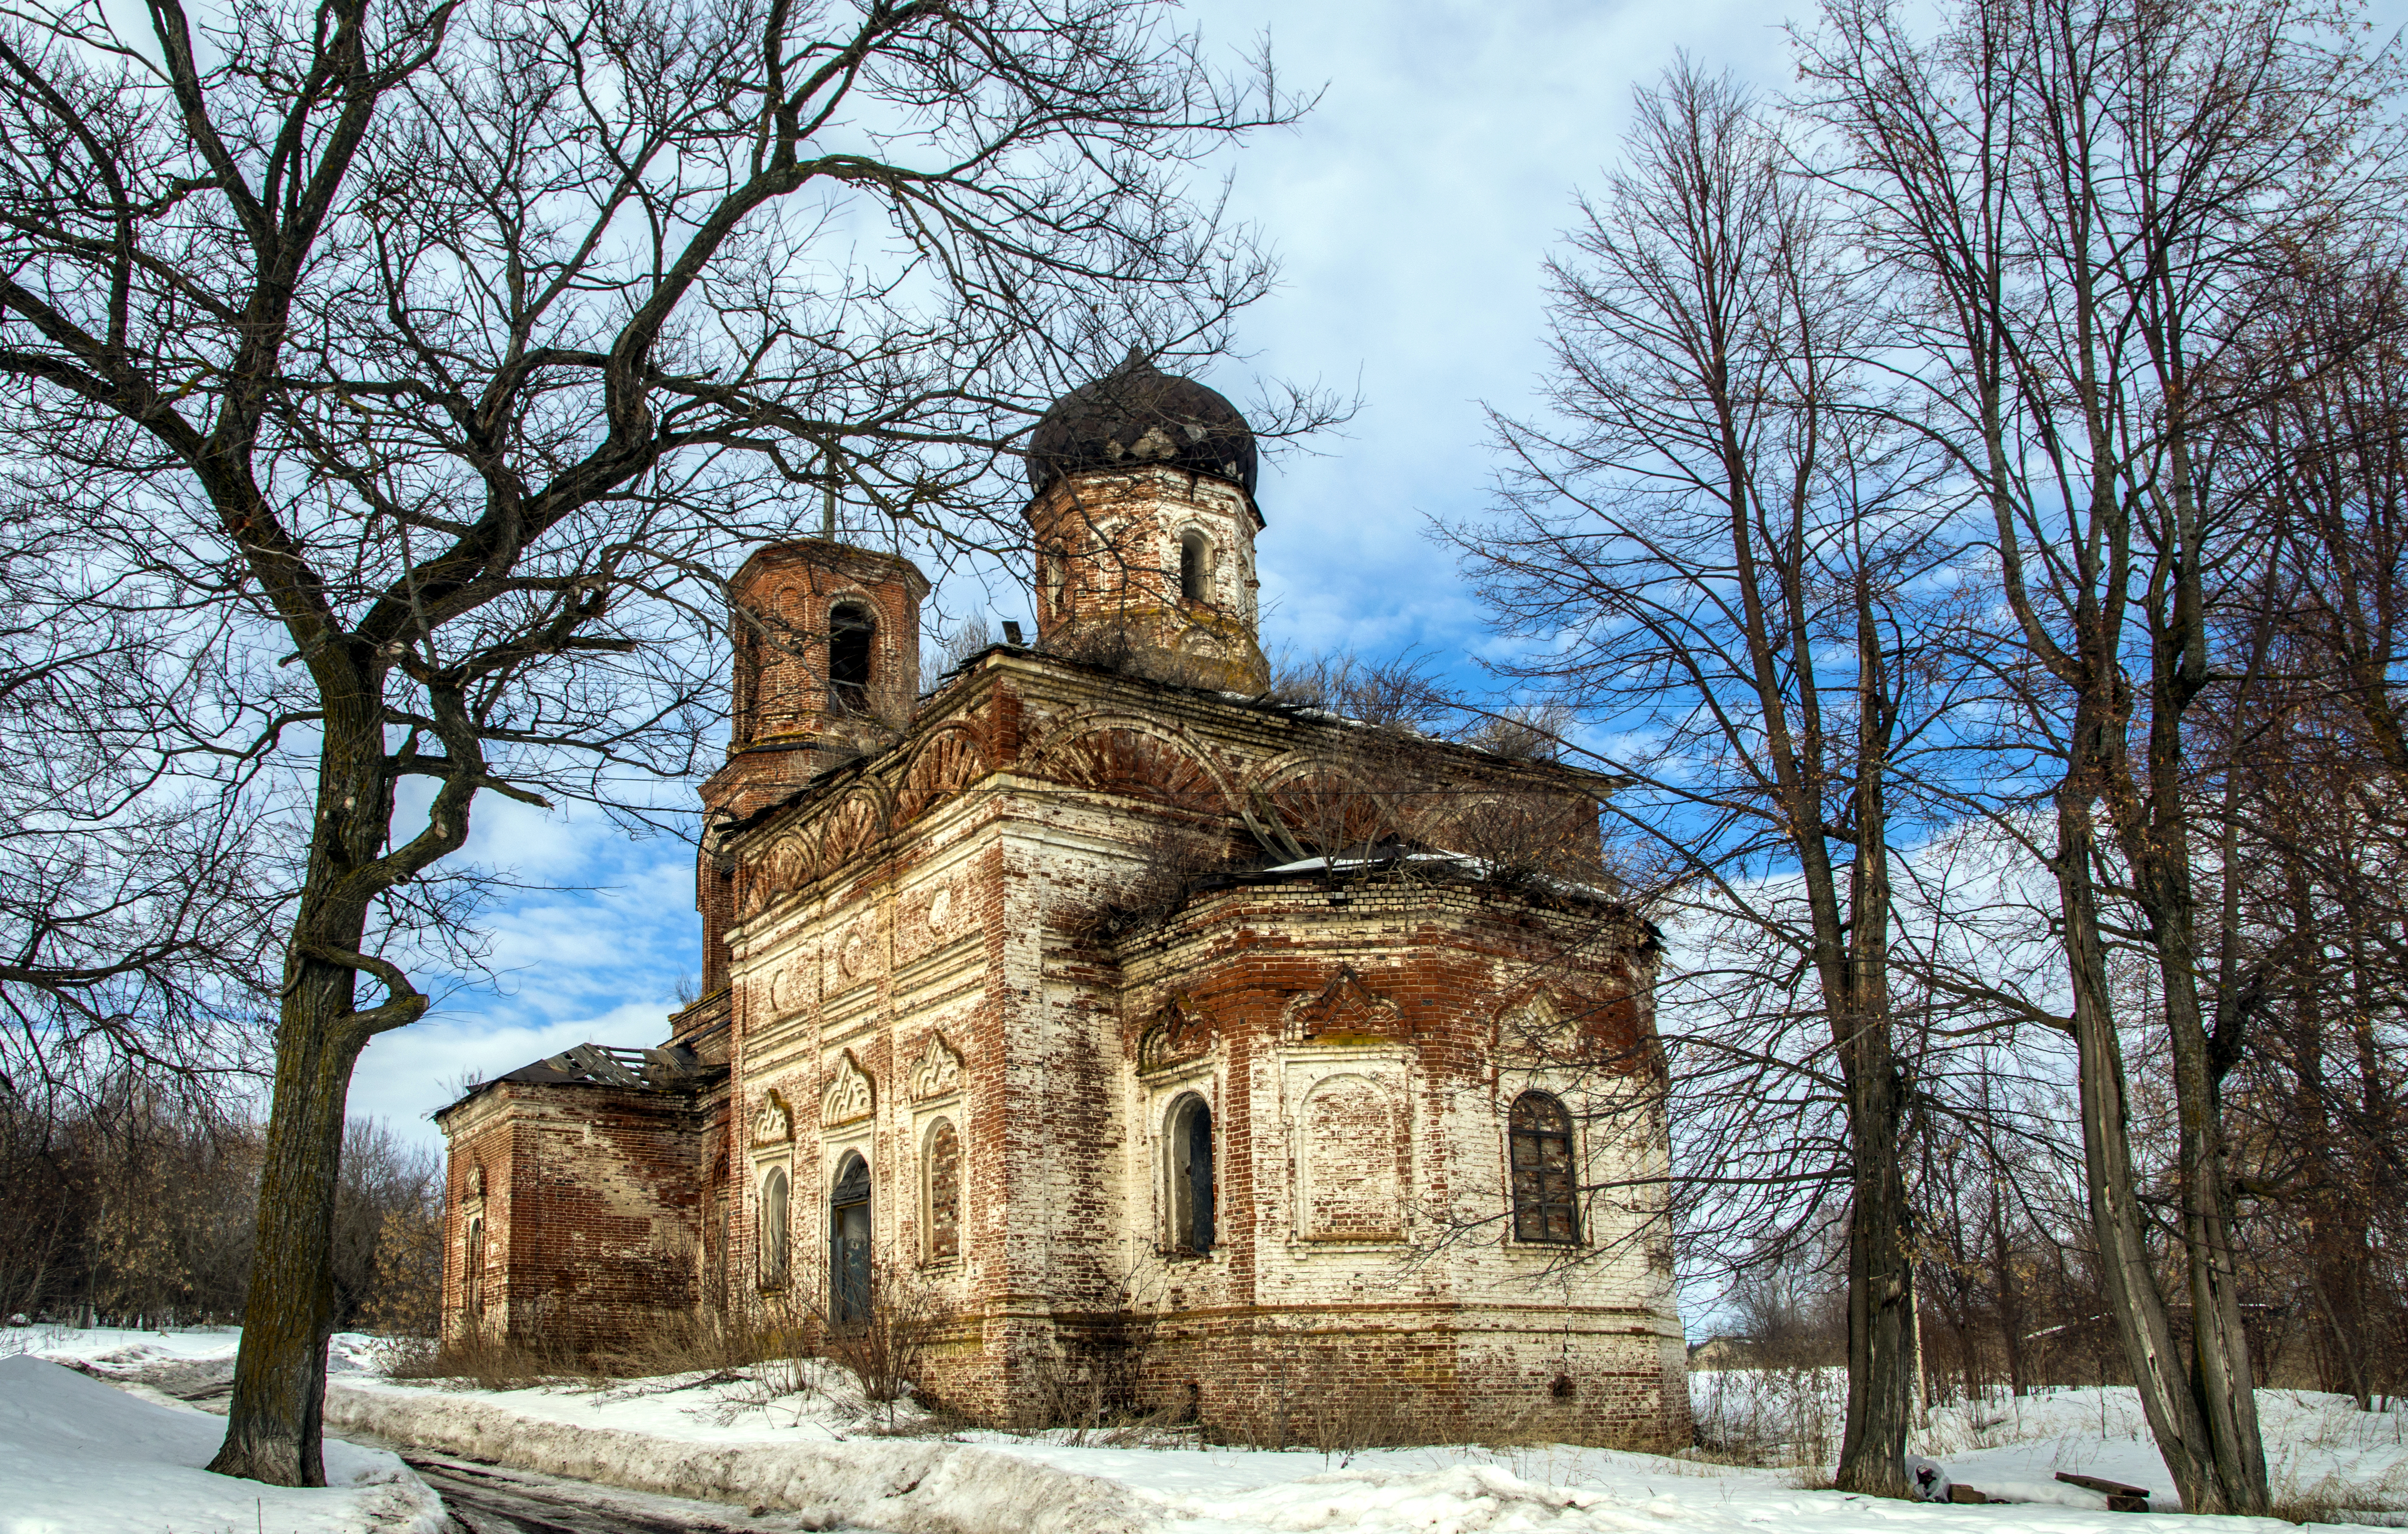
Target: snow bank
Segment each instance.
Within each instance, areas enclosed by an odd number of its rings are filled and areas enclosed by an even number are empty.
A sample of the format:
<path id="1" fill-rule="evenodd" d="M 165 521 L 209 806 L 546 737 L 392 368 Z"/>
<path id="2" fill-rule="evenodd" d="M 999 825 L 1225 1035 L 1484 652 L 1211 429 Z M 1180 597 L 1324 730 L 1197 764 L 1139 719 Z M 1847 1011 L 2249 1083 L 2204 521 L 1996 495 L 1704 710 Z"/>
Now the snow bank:
<path id="1" fill-rule="evenodd" d="M 325 1408 L 329 1430 L 367 1432 L 380 1438 L 542 1473 L 684 1498 L 794 1509 L 894 1534 L 1010 1534 L 1041 1528 L 1051 1534 L 1138 1534 L 1153 1526 L 1125 1486 L 1013 1455 L 956 1443 L 857 1439 L 847 1441 L 702 1441 L 533 1417 L 512 1407 L 466 1395 L 330 1384 Z"/>
<path id="2" fill-rule="evenodd" d="M 1396 1462 L 1374 1463 L 1233 1496 L 1172 1498 L 1163 1527 L 1168 1534 L 1758 1534 L 1771 1528 L 1785 1534 L 2134 1534 L 2128 1515 L 2041 1506 L 1977 1508 L 1870 1499 L 1786 1486 L 1766 1472 L 1698 1466 L 1641 1455 L 1597 1455 L 1576 1469 L 1573 1481 L 1534 1480 L 1497 1465 L 1464 1463 L 1440 1470 L 1408 1471 Z M 2292 1534 L 2291 1527 L 2271 1520 L 2221 1520 L 2220 1534 Z"/>
<path id="3" fill-rule="evenodd" d="M 797 1509 L 857 1527 L 935 1534 L 2135 1534 L 2130 1515 L 2107 1512 L 2094 1495 L 2042 1478 L 2049 1501 L 1980 1508 L 1881 1501 L 1798 1487 L 1797 1473 L 1568 1445 L 1376 1450 L 1343 1458 L 1216 1447 L 1115 1447 L 1053 1434 L 1026 1440 L 979 1432 L 971 1442 L 831 1437 L 836 1418 L 810 1399 L 736 1411 L 710 1376 L 679 1377 L 647 1388 L 559 1389 L 485 1394 L 372 1382 L 330 1386 L 329 1424 L 546 1473 L 677 1496 Z M 2289 1526 L 2268 1520 L 2217 1520 L 2218 1534 L 2292 1534 Z"/>
<path id="4" fill-rule="evenodd" d="M 2062 1469 L 2148 1485 L 2162 1511 L 2176 1504 L 2129 1388 L 2069 1389 L 1935 1410 L 1912 1443 L 1956 1481 L 2023 1504 L 1977 1507 L 1879 1502 L 1799 1487 L 1800 1472 L 1563 1445 L 1438 1446 L 1330 1456 L 1194 1444 L 1133 1446 L 1065 1432 L 1027 1437 L 977 1431 L 941 1441 L 876 1437 L 862 1403 L 831 1370 L 792 1379 L 710 1372 L 611 1384 L 483 1392 L 380 1379 L 367 1340 L 338 1337 L 331 1362 L 328 1427 L 628 1490 L 800 1511 L 816 1522 L 924 1534 L 2131 1534 L 2143 1526 L 2103 1509 L 2103 1498 L 2053 1479 Z M 2258 1398 L 2278 1497 L 2364 1511 L 2408 1507 L 2408 1412 L 2359 1412 L 2344 1398 L 2266 1390 Z M 1692 1383 L 1740 1434 L 1813 1455 L 1837 1450 L 1838 1374 L 1802 1370 L 1791 1377 L 1701 1376 Z M 251 1487 L 182 1469 L 178 1474 L 234 1490 L 233 1510 L 161 1490 L 138 1525 L 87 1515 L 84 1501 L 38 1504 L 0 1477 L 0 1534 L 210 1534 L 252 1528 Z M 51 1333 L 27 1342 L 113 1380 L 196 1383 L 231 1364 L 236 1336 L 222 1333 Z M 279 1492 L 261 1504 L 276 1534 L 376 1527 L 283 1513 Z M 2282 1523 L 2217 1519 L 2215 1534 L 2291 1534 Z M 216 1443 L 217 1423 L 206 1418 L 186 1464 L 201 1464 Z M 21 1505 L 52 1522 L 11 1522 Z M 348 1449 L 329 1441 L 330 1472 Z"/>
<path id="5" fill-rule="evenodd" d="M 0 1356 L 29 1355 L 60 1362 L 103 1366 L 102 1371 L 135 1369 L 148 1363 L 173 1361 L 233 1360 L 239 1343 L 239 1327 L 201 1327 L 159 1331 L 109 1327 L 81 1328 L 42 1325 L 0 1329 Z"/>
<path id="6" fill-rule="evenodd" d="M 84 1372 L 113 1379 L 139 1376 L 165 1364 L 232 1364 L 239 1349 L 239 1326 L 194 1327 L 154 1331 L 114 1327 L 82 1328 L 44 1325 L 0 1328 L 0 1357 L 25 1355 L 70 1365 Z M 378 1369 L 379 1340 L 362 1333 L 337 1333 L 329 1340 L 328 1371 L 334 1374 L 372 1372 Z"/>
<path id="7" fill-rule="evenodd" d="M 267 1529 L 276 1534 L 441 1534 L 448 1521 L 437 1497 L 393 1455 L 330 1441 L 325 1446 L 327 1488 L 281 1488 L 209 1473 L 201 1468 L 214 1455 L 224 1432 L 223 1419 L 137 1398 L 57 1364 L 22 1354 L 0 1359 L 0 1534 L 162 1534 L 163 1530 Z"/>

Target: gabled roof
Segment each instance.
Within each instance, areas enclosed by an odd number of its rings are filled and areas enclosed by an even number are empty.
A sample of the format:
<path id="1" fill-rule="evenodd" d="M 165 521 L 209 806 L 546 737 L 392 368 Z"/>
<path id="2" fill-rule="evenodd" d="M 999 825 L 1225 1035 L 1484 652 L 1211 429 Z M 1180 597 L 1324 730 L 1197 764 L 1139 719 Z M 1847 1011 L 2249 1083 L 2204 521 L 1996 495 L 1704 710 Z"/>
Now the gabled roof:
<path id="1" fill-rule="evenodd" d="M 645 1049 L 606 1046 L 587 1041 L 471 1086 L 461 1097 L 435 1113 L 437 1119 L 494 1085 L 503 1082 L 532 1085 L 594 1085 L 662 1092 L 685 1087 L 708 1068 L 693 1048 L 681 1043 Z"/>

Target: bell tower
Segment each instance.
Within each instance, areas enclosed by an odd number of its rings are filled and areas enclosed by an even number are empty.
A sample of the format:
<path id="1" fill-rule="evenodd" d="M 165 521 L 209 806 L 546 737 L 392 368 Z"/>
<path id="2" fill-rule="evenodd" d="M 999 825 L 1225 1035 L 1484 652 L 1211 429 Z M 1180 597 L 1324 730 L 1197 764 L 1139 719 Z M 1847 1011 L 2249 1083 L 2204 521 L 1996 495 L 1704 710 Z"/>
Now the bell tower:
<path id="1" fill-rule="evenodd" d="M 697 868 L 697 904 L 703 915 L 703 993 L 708 996 L 727 982 L 726 934 L 733 918 L 732 873 L 715 850 L 715 828 L 785 798 L 832 766 L 880 748 L 908 723 L 917 701 L 920 661 L 919 611 L 930 584 L 910 560 L 820 538 L 769 543 L 754 552 L 729 582 L 733 704 L 728 761 L 701 785 L 707 826 Z"/>
<path id="2" fill-rule="evenodd" d="M 1251 693 L 1268 684 L 1268 668 L 1259 644 L 1254 538 L 1266 525 L 1254 498 L 1257 462 L 1251 427 L 1224 396 L 1194 380 L 1163 374 L 1135 351 L 1114 372 L 1063 397 L 1039 424 L 1025 454 L 1034 493 L 1027 510 L 1037 553 L 1039 642 L 1068 653 L 1132 660 L 1174 680 Z"/>

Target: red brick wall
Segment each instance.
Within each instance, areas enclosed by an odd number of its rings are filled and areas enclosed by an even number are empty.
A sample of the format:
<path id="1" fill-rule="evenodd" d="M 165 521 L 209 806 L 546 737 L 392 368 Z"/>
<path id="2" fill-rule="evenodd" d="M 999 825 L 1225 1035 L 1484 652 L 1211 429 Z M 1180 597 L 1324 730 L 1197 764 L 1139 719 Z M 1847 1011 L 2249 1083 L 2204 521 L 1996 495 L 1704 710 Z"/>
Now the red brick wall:
<path id="1" fill-rule="evenodd" d="M 460 1337 L 477 1322 L 466 1312 L 468 1221 L 480 1212 L 488 1223 L 483 1327 L 493 1337 L 599 1352 L 621 1351 L 638 1342 L 666 1314 L 690 1314 L 702 1298 L 703 1154 L 710 1105 L 698 1096 L 586 1084 L 543 1085 L 500 1082 L 449 1111 L 452 1257 L 446 1266 L 445 1336 Z M 487 1190 L 480 1208 L 473 1194 L 476 1171 L 483 1168 Z"/>

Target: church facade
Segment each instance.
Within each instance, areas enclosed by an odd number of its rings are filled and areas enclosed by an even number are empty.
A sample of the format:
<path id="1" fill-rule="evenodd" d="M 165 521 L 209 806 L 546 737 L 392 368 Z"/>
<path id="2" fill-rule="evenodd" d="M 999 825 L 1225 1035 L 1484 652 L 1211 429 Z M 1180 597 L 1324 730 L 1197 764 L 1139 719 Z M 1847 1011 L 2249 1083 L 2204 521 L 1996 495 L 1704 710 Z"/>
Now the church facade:
<path id="1" fill-rule="evenodd" d="M 1510 1430 L 1637 1442 L 1687 1441 L 1687 1394 L 1660 1188 L 1668 1155 L 1653 1019 L 1654 935 L 1606 889 L 1596 828 L 1609 781 L 1543 759 L 1495 754 L 1268 698 L 1255 624 L 1254 441 L 1221 396 L 1134 362 L 1058 405 L 1031 441 L 1036 642 L 995 644 L 921 693 L 918 571 L 896 557 L 807 539 L 761 549 L 733 581 L 735 713 L 728 763 L 701 786 L 710 826 L 697 868 L 705 993 L 652 1048 L 581 1047 L 482 1084 L 437 1114 L 449 1144 L 445 1334 L 552 1338 L 604 1352 L 694 1313 L 780 1314 L 840 1330 L 902 1301 L 939 1317 L 920 1392 L 977 1420 L 1035 1424 L 1068 1401 L 1176 1411 L 1244 1437 L 1303 1402 L 1375 1401 L 1443 1438 Z"/>

